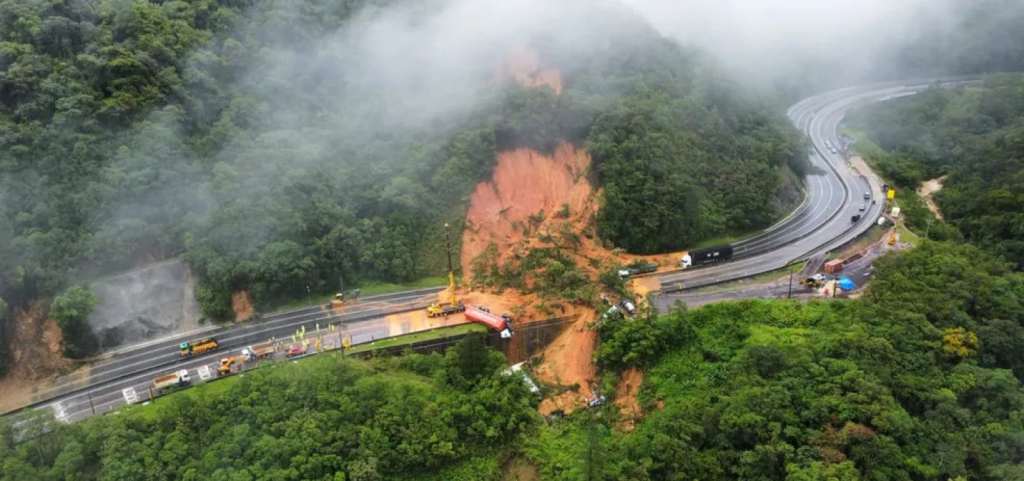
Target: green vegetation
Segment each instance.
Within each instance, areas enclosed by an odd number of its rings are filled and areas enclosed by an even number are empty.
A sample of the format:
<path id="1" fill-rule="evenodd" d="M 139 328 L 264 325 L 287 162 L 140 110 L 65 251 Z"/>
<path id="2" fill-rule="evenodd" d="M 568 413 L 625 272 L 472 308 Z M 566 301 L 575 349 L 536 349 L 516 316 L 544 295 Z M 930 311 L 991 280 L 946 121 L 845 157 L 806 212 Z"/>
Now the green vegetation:
<path id="1" fill-rule="evenodd" d="M 414 344 L 420 342 L 444 339 L 474 333 L 485 335 L 489 332 L 486 326 L 474 323 L 467 323 L 454 326 L 444 327 L 397 336 L 379 340 L 369 343 L 360 344 L 352 347 L 347 353 L 357 353 Z"/>
<path id="2" fill-rule="evenodd" d="M 630 366 L 647 367 L 639 402 L 646 416 L 629 435 L 609 429 L 616 416 L 612 409 L 580 415 L 544 430 L 525 447 L 545 479 L 739 479 L 766 480 L 953 479 L 1003 480 L 1024 477 L 1024 423 L 1018 414 L 1024 407 L 1024 355 L 1024 275 L 1010 272 L 1005 264 L 971 246 L 927 242 L 917 249 L 878 261 L 873 284 L 863 300 L 840 302 L 747 301 L 719 304 L 657 318 L 602 324 L 598 364 L 613 373 Z M 580 454 L 590 448 L 600 453 L 600 461 L 590 461 Z M 592 470 L 599 474 L 586 478 L 578 473 Z"/>
<path id="3" fill-rule="evenodd" d="M 1019 269 L 1024 266 L 1024 239 L 1019 228 L 1024 222 L 1024 134 L 1024 79 L 1013 74 L 986 77 L 983 88 L 950 90 L 933 89 L 915 96 L 871 106 L 856 113 L 851 119 L 885 150 L 872 156 L 872 163 L 904 193 L 896 198 L 907 216 L 907 225 L 921 236 L 927 231 L 930 239 L 958 239 L 962 237 L 1009 260 Z M 941 176 L 948 175 L 942 189 L 934 197 L 947 223 L 935 221 L 922 202 L 912 193 L 923 180 Z"/>
<path id="4" fill-rule="evenodd" d="M 427 277 L 415 281 L 399 284 L 374 281 L 366 281 L 359 286 L 360 292 L 360 297 L 365 297 L 434 287 L 445 286 L 448 282 L 448 277 Z M 326 304 L 337 293 L 331 293 L 296 299 L 276 306 L 271 310 L 280 311 L 322 304 Z"/>
<path id="5" fill-rule="evenodd" d="M 495 472 L 497 463 L 478 458 L 518 444 L 520 439 L 537 428 L 538 418 L 531 405 L 535 400 L 520 378 L 500 374 L 506 363 L 502 354 L 485 349 L 482 336 L 470 336 L 441 355 L 412 355 L 359 362 L 336 356 L 319 356 L 297 363 L 284 363 L 157 400 L 156 405 L 131 407 L 118 416 L 102 416 L 71 426 L 56 426 L 53 433 L 15 445 L 8 424 L 0 434 L 0 477 L 6 480 L 75 479 L 340 479 L 357 480 L 414 479 L 451 472 L 465 472 L 463 479 L 480 479 L 480 472 Z"/>
<path id="6" fill-rule="evenodd" d="M 66 355 L 73 358 L 81 358 L 94 353 L 98 346 L 98 342 L 88 323 L 88 317 L 93 308 L 97 305 L 98 301 L 95 295 L 88 287 L 77 285 L 71 287 L 54 298 L 49 310 L 49 315 L 60 327 L 64 335 Z"/>
<path id="7" fill-rule="evenodd" d="M 1021 478 L 1024 461 L 1024 388 L 1024 274 L 973 246 L 925 241 L 919 248 L 878 260 L 872 284 L 861 300 L 837 302 L 746 301 L 602 324 L 596 359 L 604 374 L 600 392 L 612 395 L 621 370 L 634 366 L 646 368 L 638 406 L 644 416 L 630 433 L 615 428 L 623 418 L 615 404 L 584 410 L 544 427 L 532 410 L 536 402 L 518 377 L 500 375 L 505 358 L 485 347 L 482 335 L 472 334 L 442 355 L 413 355 L 356 361 L 339 356 L 317 356 L 298 363 L 284 363 L 160 399 L 153 405 L 131 407 L 119 416 L 99 416 L 14 445 L 9 425 L 0 430 L 0 476 L 4 479 L 179 479 L 237 477 L 288 479 L 499 479 L 508 460 L 534 467 L 544 479 L 660 479 L 752 480 L 969 479 L 992 481 Z"/>
<path id="8" fill-rule="evenodd" d="M 590 5 L 558 28 L 573 34 L 520 40 L 534 44 L 544 63 L 562 70 L 564 92 L 487 82 L 486 93 L 458 91 L 445 104 L 464 98 L 480 100 L 453 113 L 411 95 L 425 71 L 403 72 L 400 79 L 387 79 L 358 36 L 337 33 L 356 19 L 372 21 L 380 8 L 417 2 L 310 0 L 293 1 L 125 2 L 26 0 L 5 2 L 0 21 L 0 223 L 0 295 L 14 308 L 34 298 L 53 296 L 72 284 L 177 255 L 189 263 L 199 283 L 195 293 L 207 318 L 231 319 L 231 293 L 248 290 L 258 312 L 314 295 L 332 295 L 341 276 L 348 285 L 401 284 L 445 272 L 443 222 L 461 231 L 468 197 L 477 182 L 489 178 L 498 150 L 526 146 L 549 152 L 561 138 L 590 147 L 608 201 L 599 221 L 602 236 L 637 253 L 676 249 L 710 237 L 765 226 L 776 212 L 769 200 L 780 187 L 784 166 L 801 169 L 797 137 L 777 108 L 730 84 L 710 61 L 659 36 L 639 19 L 606 5 Z M 471 62 L 481 67 L 480 78 L 493 76 L 491 63 Z M 602 42 L 579 42 L 580 33 L 600 37 Z M 507 52 L 497 49 L 489 55 L 496 60 Z"/>

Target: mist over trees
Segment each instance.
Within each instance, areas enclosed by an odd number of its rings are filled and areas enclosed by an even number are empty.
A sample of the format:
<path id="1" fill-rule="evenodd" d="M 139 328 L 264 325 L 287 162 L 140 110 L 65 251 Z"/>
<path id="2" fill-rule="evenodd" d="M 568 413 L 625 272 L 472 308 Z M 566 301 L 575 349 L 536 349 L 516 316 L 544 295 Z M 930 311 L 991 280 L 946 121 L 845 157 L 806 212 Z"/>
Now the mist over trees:
<path id="1" fill-rule="evenodd" d="M 947 175 L 941 190 L 935 194 L 936 202 L 948 225 L 936 221 L 932 231 L 940 239 L 961 237 L 1006 258 L 1018 269 L 1024 268 L 1024 175 L 1024 79 L 1016 75 L 994 75 L 986 78 L 982 86 L 955 90 L 933 89 L 914 96 L 864 108 L 851 117 L 851 122 L 863 128 L 870 138 L 886 151 L 871 156 L 881 173 L 909 192 L 915 189 L 925 180 Z M 917 228 L 924 228 L 932 214 L 919 208 L 918 215 L 910 218 Z"/>
<path id="2" fill-rule="evenodd" d="M 782 184 L 782 168 L 800 169 L 798 141 L 775 104 L 730 82 L 709 58 L 659 37 L 640 17 L 614 3 L 479 5 L 469 2 L 112 2 L 6 1 L 0 15 L 0 200 L 0 233 L 5 251 L 0 261 L 0 295 L 13 305 L 59 292 L 69 284 L 175 256 L 187 259 L 199 281 L 196 293 L 205 314 L 214 320 L 232 317 L 231 293 L 246 289 L 259 310 L 313 291 L 324 293 L 365 280 L 405 282 L 444 271 L 442 224 L 461 226 L 472 187 L 489 176 L 499 150 L 525 146 L 548 152 L 562 138 L 593 148 L 597 180 L 606 187 L 609 201 L 598 222 L 604 238 L 638 253 L 675 249 L 724 232 L 767 225 L 778 214 L 769 199 Z M 495 76 L 509 50 L 525 46 L 538 52 L 542 63 L 563 71 L 564 92 L 522 87 Z"/>

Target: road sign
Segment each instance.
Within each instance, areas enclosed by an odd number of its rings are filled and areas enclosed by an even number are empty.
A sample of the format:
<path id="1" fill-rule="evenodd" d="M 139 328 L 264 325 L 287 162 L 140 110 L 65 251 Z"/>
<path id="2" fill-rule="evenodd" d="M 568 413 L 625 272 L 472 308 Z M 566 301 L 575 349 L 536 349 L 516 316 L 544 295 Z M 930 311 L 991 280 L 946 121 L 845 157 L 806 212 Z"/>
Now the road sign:
<path id="1" fill-rule="evenodd" d="M 132 404 L 138 402 L 138 397 L 133 387 L 129 387 L 122 390 L 123 396 L 126 402 Z"/>

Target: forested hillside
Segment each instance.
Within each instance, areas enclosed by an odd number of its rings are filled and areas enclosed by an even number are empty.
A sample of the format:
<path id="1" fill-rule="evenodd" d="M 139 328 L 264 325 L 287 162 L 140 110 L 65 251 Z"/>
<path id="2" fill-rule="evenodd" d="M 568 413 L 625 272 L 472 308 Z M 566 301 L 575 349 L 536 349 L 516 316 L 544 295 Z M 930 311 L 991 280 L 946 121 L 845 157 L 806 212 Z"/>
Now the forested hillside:
<path id="1" fill-rule="evenodd" d="M 910 192 L 925 180 L 947 175 L 943 188 L 934 196 L 944 218 L 958 232 L 948 233 L 941 227 L 935 231 L 942 238 L 959 235 L 1008 259 L 1018 270 L 1024 267 L 1024 157 L 1024 78 L 1012 75 L 988 76 L 981 87 L 955 90 L 933 89 L 915 96 L 874 105 L 851 116 L 851 123 L 862 127 L 869 138 L 885 151 L 872 154 L 872 160 L 882 174 Z"/>
<path id="2" fill-rule="evenodd" d="M 197 296 L 207 317 L 230 318 L 232 292 L 248 291 L 258 310 L 312 292 L 334 292 L 341 277 L 348 286 L 367 280 L 402 282 L 444 272 L 442 223 L 462 226 L 468 197 L 476 183 L 489 177 L 497 151 L 522 145 L 549 151 L 560 137 L 592 148 L 598 179 L 608 200 L 598 222 L 602 237 L 635 253 L 678 249 L 707 238 L 767 225 L 781 213 L 771 200 L 782 184 L 784 166 L 801 171 L 800 143 L 777 106 L 723 78 L 711 60 L 659 37 L 639 18 L 613 3 L 540 7 L 515 17 L 470 2 L 305 0 L 297 2 L 6 0 L 0 3 L 0 296 L 12 306 L 56 294 L 77 282 L 175 256 L 187 259 L 199 281 Z M 563 72 L 564 92 L 519 87 L 510 79 L 495 78 L 505 52 L 525 45 L 538 51 L 544 63 Z M 480 23 L 505 22 L 470 42 L 455 33 L 469 25 L 464 16 L 481 16 Z"/>
<path id="3" fill-rule="evenodd" d="M 981 250 L 967 245 L 928 242 L 913 250 L 878 261 L 874 280 L 863 300 L 825 302 L 751 301 L 721 304 L 655 318 L 639 318 L 603 324 L 597 359 L 603 371 L 601 392 L 613 393 L 620 370 L 634 365 L 646 368 L 638 405 L 644 417 L 632 432 L 622 431 L 620 421 L 633 417 L 611 402 L 546 423 L 532 410 L 536 402 L 519 378 L 500 374 L 505 359 L 471 338 L 441 356 L 410 355 L 361 363 L 324 356 L 262 369 L 113 416 L 99 416 L 16 445 L 9 429 L 0 432 L 0 478 L 14 480 L 61 479 L 417 479 L 497 480 L 517 469 L 547 480 L 619 479 L 880 480 L 941 479 L 1006 480 L 1024 478 L 1024 389 L 1024 276 Z"/>

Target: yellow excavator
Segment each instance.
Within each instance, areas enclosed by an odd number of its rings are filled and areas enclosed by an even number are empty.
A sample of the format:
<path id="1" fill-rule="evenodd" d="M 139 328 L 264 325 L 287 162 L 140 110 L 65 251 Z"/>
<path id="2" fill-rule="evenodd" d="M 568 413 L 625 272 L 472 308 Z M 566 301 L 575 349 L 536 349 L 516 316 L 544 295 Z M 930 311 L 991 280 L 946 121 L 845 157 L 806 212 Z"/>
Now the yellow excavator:
<path id="1" fill-rule="evenodd" d="M 446 247 L 449 269 L 449 283 L 448 287 L 449 301 L 447 304 L 434 303 L 427 308 L 427 313 L 428 317 L 440 317 L 465 311 L 465 306 L 457 298 L 454 274 L 451 253 L 450 242 L 449 223 L 444 223 L 445 231 Z"/>
<path id="2" fill-rule="evenodd" d="M 822 274 L 817 274 L 812 276 L 799 279 L 800 284 L 808 288 L 815 289 L 820 288 L 824 286 L 826 282 L 826 277 Z"/>
<path id="3" fill-rule="evenodd" d="M 356 300 L 359 296 L 360 292 L 359 288 L 354 290 L 347 291 L 340 293 L 336 293 L 335 295 L 325 307 L 330 308 L 337 308 L 341 307 L 347 303 Z"/>
<path id="4" fill-rule="evenodd" d="M 891 246 L 895 244 L 896 242 L 896 231 L 897 230 L 893 229 L 889 237 L 888 241 L 888 245 Z"/>

